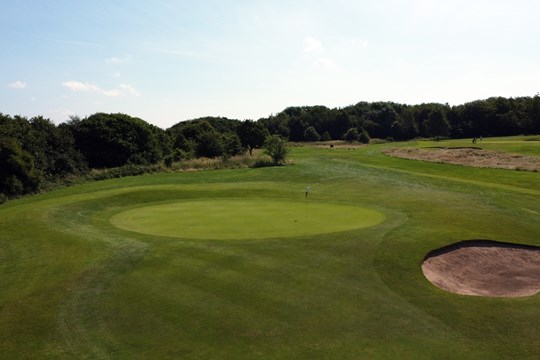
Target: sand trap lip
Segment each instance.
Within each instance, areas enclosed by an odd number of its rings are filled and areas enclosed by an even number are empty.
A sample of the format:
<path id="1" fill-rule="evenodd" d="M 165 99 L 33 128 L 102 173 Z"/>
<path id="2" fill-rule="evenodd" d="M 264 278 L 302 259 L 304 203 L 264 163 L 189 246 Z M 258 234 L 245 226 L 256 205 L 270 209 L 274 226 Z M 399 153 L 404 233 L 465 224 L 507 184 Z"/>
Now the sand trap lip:
<path id="1" fill-rule="evenodd" d="M 522 297 L 534 295 L 540 292 L 540 247 L 522 245 L 486 240 L 467 240 L 434 250 L 427 254 L 422 265 L 422 270 L 426 278 L 439 288 L 456 294 L 491 297 Z"/>

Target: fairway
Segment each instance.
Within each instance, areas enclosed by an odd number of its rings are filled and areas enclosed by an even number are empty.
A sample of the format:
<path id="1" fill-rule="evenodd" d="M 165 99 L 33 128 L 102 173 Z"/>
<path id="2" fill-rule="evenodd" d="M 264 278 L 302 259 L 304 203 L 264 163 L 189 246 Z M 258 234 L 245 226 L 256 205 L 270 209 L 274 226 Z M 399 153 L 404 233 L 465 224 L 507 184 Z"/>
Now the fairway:
<path id="1" fill-rule="evenodd" d="M 313 202 L 306 198 L 299 197 L 295 201 L 247 198 L 219 199 L 208 199 L 142 207 L 123 212 L 111 218 L 111 223 L 119 228 L 151 235 L 200 239 L 242 240 L 312 235 L 337 232 L 372 226 L 381 223 L 386 215 L 376 211 L 357 207 Z"/>
<path id="2" fill-rule="evenodd" d="M 469 239 L 540 246 L 540 172 L 470 167 L 403 159 L 385 155 L 385 151 L 394 147 L 430 148 L 443 142 L 416 141 L 351 147 L 292 146 L 289 166 L 150 174 L 83 184 L 7 202 L 0 207 L 0 352 L 5 359 L 434 359 L 537 359 L 540 351 L 540 293 L 528 292 L 516 297 L 469 296 L 446 291 L 430 282 L 421 270 L 428 253 Z M 525 137 L 486 139 L 478 147 L 538 156 L 538 142 Z M 532 271 L 507 266 L 502 277 L 537 277 Z M 481 272 L 497 274 L 503 260 L 477 265 Z M 471 140 L 445 140 L 443 147 L 454 147 Z M 436 268 L 438 276 L 447 276 L 448 261 Z M 537 252 L 522 259 L 531 264 L 538 264 Z M 492 258 L 476 249 L 472 259 Z M 455 283 L 464 284 L 460 273 L 455 274 Z M 305 197 L 308 183 L 312 191 Z"/>

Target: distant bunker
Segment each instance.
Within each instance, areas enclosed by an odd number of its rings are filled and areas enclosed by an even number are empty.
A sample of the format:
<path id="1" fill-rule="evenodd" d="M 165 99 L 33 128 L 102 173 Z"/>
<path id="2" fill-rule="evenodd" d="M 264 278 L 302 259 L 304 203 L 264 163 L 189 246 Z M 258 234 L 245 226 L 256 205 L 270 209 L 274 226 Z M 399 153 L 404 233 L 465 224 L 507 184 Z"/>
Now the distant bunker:
<path id="1" fill-rule="evenodd" d="M 354 230 L 373 226 L 383 222 L 387 218 L 384 214 L 376 210 L 348 205 L 313 201 L 303 197 L 294 200 L 286 199 L 251 198 L 203 198 L 139 207 L 122 212 L 111 217 L 109 221 L 115 226 L 124 230 L 132 231 L 149 235 L 193 239 L 224 240 L 240 240 L 295 237 L 300 236 L 309 236 Z"/>
<path id="2" fill-rule="evenodd" d="M 438 287 L 449 292 L 465 295 L 492 297 L 522 297 L 536 295 L 540 290 L 540 247 L 521 245 L 485 240 L 470 240 L 457 243 L 432 251 L 426 256 L 422 265 L 423 273 L 428 280 Z"/>

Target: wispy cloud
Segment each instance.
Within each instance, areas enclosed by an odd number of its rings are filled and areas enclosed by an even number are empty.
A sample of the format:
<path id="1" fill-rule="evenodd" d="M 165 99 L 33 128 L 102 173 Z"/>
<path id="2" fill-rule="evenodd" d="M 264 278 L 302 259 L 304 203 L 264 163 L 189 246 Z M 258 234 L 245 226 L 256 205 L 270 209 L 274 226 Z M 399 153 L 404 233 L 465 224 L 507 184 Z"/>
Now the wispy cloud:
<path id="1" fill-rule="evenodd" d="M 304 39 L 304 52 L 308 53 L 311 52 L 319 51 L 324 49 L 321 42 L 318 40 L 311 37 L 309 37 Z"/>
<path id="2" fill-rule="evenodd" d="M 59 43 L 75 45 L 84 46 L 90 46 L 99 47 L 103 47 L 103 45 L 98 43 L 89 42 L 81 41 L 67 40 L 55 39 L 51 40 L 58 43 Z"/>
<path id="3" fill-rule="evenodd" d="M 105 59 L 105 62 L 111 64 L 118 64 L 127 63 L 132 61 L 132 56 L 130 55 L 124 55 L 126 56 L 116 57 L 112 57 Z"/>
<path id="4" fill-rule="evenodd" d="M 27 88 L 27 83 L 22 81 L 16 81 L 7 85 L 9 86 L 7 87 L 14 89 L 22 89 Z"/>
<path id="5" fill-rule="evenodd" d="M 128 84 L 120 84 L 120 86 L 119 86 L 122 92 L 126 94 L 136 96 L 140 96 L 141 94 L 132 86 Z"/>
<path id="6" fill-rule="evenodd" d="M 73 91 L 94 91 L 98 92 L 102 91 L 99 87 L 94 84 L 78 82 L 79 81 L 68 81 L 63 83 L 62 84 L 62 85 Z"/>
<path id="7" fill-rule="evenodd" d="M 79 92 L 93 92 L 101 94 L 105 96 L 112 97 L 116 97 L 126 95 L 135 96 L 139 96 L 140 94 L 132 85 L 126 84 L 120 84 L 118 88 L 114 89 L 104 89 L 94 84 L 90 83 L 85 83 L 77 81 L 68 81 L 61 84 L 72 91 Z"/>
<path id="8" fill-rule="evenodd" d="M 322 57 L 317 59 L 314 63 L 314 67 L 318 69 L 334 70 L 338 70 L 338 65 L 332 60 L 328 58 Z"/>
<path id="9" fill-rule="evenodd" d="M 163 54 L 171 55 L 175 55 L 185 57 L 191 57 L 202 58 L 222 60 L 227 60 L 226 58 L 210 54 L 201 53 L 192 51 L 185 51 L 170 49 L 149 47 L 144 50 Z"/>

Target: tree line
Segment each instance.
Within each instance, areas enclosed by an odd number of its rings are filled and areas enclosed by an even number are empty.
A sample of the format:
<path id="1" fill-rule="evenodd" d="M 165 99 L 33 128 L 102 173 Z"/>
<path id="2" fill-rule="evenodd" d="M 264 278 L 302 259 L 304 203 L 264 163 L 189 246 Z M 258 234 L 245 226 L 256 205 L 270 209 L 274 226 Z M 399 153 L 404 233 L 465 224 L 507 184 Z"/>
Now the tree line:
<path id="1" fill-rule="evenodd" d="M 342 108 L 331 109 L 324 106 L 289 107 L 279 113 L 256 121 L 248 120 L 242 121 L 220 117 L 208 117 L 180 122 L 167 129 L 161 129 L 141 119 L 122 114 L 97 113 L 83 119 L 76 117 L 58 125 L 41 116 L 30 118 L 0 114 L 0 204 L 5 198 L 35 192 L 71 177 L 83 176 L 91 169 L 102 169 L 159 164 L 170 166 L 174 162 L 197 157 L 229 157 L 244 153 L 250 153 L 265 143 L 282 144 L 279 139 L 294 141 L 321 141 L 340 140 L 368 142 L 371 137 L 393 140 L 406 140 L 418 137 L 453 138 L 499 136 L 540 133 L 540 95 L 532 97 L 508 98 L 496 97 L 455 106 L 435 103 L 415 105 L 408 105 L 389 102 L 363 102 Z"/>
<path id="2" fill-rule="evenodd" d="M 279 134 L 292 141 L 322 141 L 342 139 L 368 141 L 370 137 L 394 140 L 407 140 L 419 137 L 430 138 L 463 138 L 485 136 L 506 136 L 522 134 L 540 134 L 540 94 L 533 97 L 506 98 L 498 97 L 475 101 L 456 106 L 451 106 L 447 104 L 431 103 L 416 105 L 408 105 L 390 102 L 361 102 L 347 107 L 330 109 L 324 106 L 290 107 L 275 115 L 259 120 L 269 132 Z"/>
<path id="3" fill-rule="evenodd" d="M 11 197 L 36 192 L 67 180 L 83 176 L 93 169 L 124 169 L 115 173 L 128 175 L 139 174 L 145 166 L 160 164 L 171 166 L 174 162 L 199 157 L 230 157 L 246 152 L 252 153 L 253 149 L 261 147 L 271 135 L 259 122 L 233 120 L 225 118 L 209 117 L 181 122 L 165 130 L 150 124 L 141 119 L 123 114 L 113 114 L 97 113 L 83 119 L 72 117 L 69 121 L 56 125 L 51 121 L 41 116 L 30 118 L 0 114 L 0 203 Z M 271 154 L 276 163 L 282 161 Z"/>

